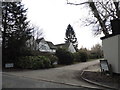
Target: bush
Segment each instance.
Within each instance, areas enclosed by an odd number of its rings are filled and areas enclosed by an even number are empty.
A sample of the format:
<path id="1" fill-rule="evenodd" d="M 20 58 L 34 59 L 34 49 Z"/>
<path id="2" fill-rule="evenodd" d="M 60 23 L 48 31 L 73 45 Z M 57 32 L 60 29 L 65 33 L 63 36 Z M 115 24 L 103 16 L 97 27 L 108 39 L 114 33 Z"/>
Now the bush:
<path id="1" fill-rule="evenodd" d="M 88 56 L 86 52 L 84 51 L 80 51 L 75 53 L 74 54 L 74 61 L 79 62 L 86 62 L 88 58 Z"/>
<path id="2" fill-rule="evenodd" d="M 73 54 L 74 56 L 74 61 L 76 62 L 80 62 L 81 61 L 80 57 L 81 59 L 79 52 L 77 52 Z"/>
<path id="3" fill-rule="evenodd" d="M 88 58 L 88 56 L 86 52 L 84 51 L 79 51 L 80 59 L 81 62 L 86 62 Z"/>
<path id="4" fill-rule="evenodd" d="M 19 57 L 17 62 L 16 63 L 16 67 L 21 68 L 25 68 L 25 69 L 33 67 L 32 66 L 32 60 L 30 56 L 27 56 L 23 57 Z"/>
<path id="5" fill-rule="evenodd" d="M 67 64 L 65 65 L 69 64 L 72 64 L 74 60 L 73 57 L 72 53 L 71 53 L 68 51 L 64 49 L 59 48 L 59 49 L 56 50 L 56 55 L 58 58 L 58 64 Z"/>
<path id="6" fill-rule="evenodd" d="M 89 58 L 92 59 L 96 59 L 103 58 L 103 54 L 101 54 L 98 52 L 92 52 L 89 54 Z"/>
<path id="7" fill-rule="evenodd" d="M 51 62 L 51 64 L 54 68 L 54 63 L 57 62 L 58 62 L 58 57 L 54 56 L 56 55 L 51 55 L 47 58 L 49 58 Z"/>
<path id="8" fill-rule="evenodd" d="M 46 68 L 50 68 L 51 66 L 51 62 L 49 58 L 44 58 L 43 56 L 43 63 L 45 67 Z"/>
<path id="9" fill-rule="evenodd" d="M 45 66 L 43 62 L 45 60 L 40 58 L 42 57 L 32 57 L 36 60 L 33 60 L 32 67 L 32 69 L 40 69 L 45 68 Z"/>
<path id="10" fill-rule="evenodd" d="M 36 69 L 49 68 L 51 67 L 51 63 L 49 59 L 50 58 L 48 58 L 44 56 L 27 56 L 23 57 L 19 57 L 18 59 L 18 63 L 17 61 L 16 65 L 18 68 L 27 69 Z"/>
<path id="11" fill-rule="evenodd" d="M 97 55 L 93 53 L 90 53 L 89 58 L 90 59 L 97 59 Z"/>

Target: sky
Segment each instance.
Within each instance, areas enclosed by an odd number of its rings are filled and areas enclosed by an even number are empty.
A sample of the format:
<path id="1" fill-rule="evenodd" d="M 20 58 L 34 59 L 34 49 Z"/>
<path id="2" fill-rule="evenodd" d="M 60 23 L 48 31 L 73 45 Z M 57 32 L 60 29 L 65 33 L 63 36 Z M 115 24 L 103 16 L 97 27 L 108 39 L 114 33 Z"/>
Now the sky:
<path id="1" fill-rule="evenodd" d="M 80 48 L 82 47 L 90 49 L 93 45 L 98 44 L 98 43 L 101 44 L 100 36 L 94 36 L 93 34 L 92 27 L 88 26 L 87 27 L 81 26 L 81 24 L 84 23 L 80 20 L 89 16 L 88 10 L 85 6 L 81 5 L 79 6 L 69 5 L 67 4 L 67 0 L 23 0 L 22 2 L 25 6 L 25 8 L 28 8 L 27 16 L 31 23 L 37 26 L 41 29 L 42 29 L 43 35 L 46 41 L 50 41 L 54 43 L 52 44 L 57 44 L 64 43 L 65 41 L 65 34 L 68 24 L 71 24 L 76 34 L 76 35 L 78 42 L 78 48 Z M 71 0 L 72 3 L 73 0 Z M 77 1 L 76 3 L 78 3 Z"/>

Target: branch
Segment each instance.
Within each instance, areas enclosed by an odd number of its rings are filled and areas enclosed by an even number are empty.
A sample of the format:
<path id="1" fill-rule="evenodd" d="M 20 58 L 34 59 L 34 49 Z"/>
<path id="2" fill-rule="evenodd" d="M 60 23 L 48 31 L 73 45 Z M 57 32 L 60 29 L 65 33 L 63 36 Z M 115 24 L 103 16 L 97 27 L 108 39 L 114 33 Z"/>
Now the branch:
<path id="1" fill-rule="evenodd" d="M 77 3 L 74 3 L 68 2 L 68 0 L 67 1 L 67 4 L 74 5 L 80 5 L 85 4 L 90 2 Z"/>

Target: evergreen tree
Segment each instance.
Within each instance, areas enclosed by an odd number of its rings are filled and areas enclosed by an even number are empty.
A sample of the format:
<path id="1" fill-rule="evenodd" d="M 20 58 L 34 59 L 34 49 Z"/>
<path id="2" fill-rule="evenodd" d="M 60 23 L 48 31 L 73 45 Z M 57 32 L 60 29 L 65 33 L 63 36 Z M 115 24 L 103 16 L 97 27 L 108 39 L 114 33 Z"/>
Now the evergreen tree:
<path id="1" fill-rule="evenodd" d="M 78 50 L 78 44 L 77 39 L 75 35 L 75 33 L 72 26 L 69 24 L 66 30 L 65 37 L 66 35 L 65 41 L 66 43 L 70 43 L 71 42 L 76 50 Z"/>
<path id="2" fill-rule="evenodd" d="M 2 28 L 3 26 L 2 35 L 2 49 L 3 53 L 2 51 L 3 57 L 2 56 L 3 61 L 3 65 L 6 62 L 15 62 L 16 57 L 20 56 L 21 50 L 24 46 L 25 47 L 26 42 L 31 36 L 31 28 L 29 28 L 29 22 L 27 20 L 26 13 L 27 9 L 24 9 L 24 5 L 21 4 L 21 2 L 2 2 Z"/>

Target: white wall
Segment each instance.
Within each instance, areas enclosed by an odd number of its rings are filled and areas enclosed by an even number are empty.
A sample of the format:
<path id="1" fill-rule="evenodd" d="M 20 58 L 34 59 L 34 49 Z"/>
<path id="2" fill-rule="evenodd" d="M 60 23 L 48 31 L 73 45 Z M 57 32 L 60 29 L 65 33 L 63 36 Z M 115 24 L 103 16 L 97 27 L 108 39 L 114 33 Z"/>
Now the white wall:
<path id="1" fill-rule="evenodd" d="M 120 66 L 120 46 L 119 48 L 120 44 L 120 41 L 119 43 L 120 39 L 120 35 L 117 35 L 109 38 L 105 38 L 107 39 L 102 40 L 103 45 L 104 57 L 104 58 L 108 60 L 108 63 L 112 65 L 113 72 L 118 73 L 120 73 L 120 68 L 119 70 Z"/>
<path id="2" fill-rule="evenodd" d="M 73 46 L 71 42 L 68 48 L 68 51 L 72 52 L 70 53 L 75 53 L 76 51 Z"/>
<path id="3" fill-rule="evenodd" d="M 118 70 L 120 73 L 120 34 L 118 37 L 118 47 L 119 45 L 118 49 L 119 53 L 118 51 L 118 57 L 119 55 L 118 60 Z"/>
<path id="4" fill-rule="evenodd" d="M 44 52 L 45 50 L 45 52 L 50 50 L 50 48 L 48 44 L 44 42 L 40 42 L 38 48 L 39 46 L 39 50 Z"/>
<path id="5" fill-rule="evenodd" d="M 0 46 L 0 89 L 2 90 L 2 46 Z"/>
<path id="6" fill-rule="evenodd" d="M 57 51 L 53 49 L 50 49 L 50 48 L 47 42 L 43 39 L 42 39 L 40 43 L 39 42 L 38 47 L 39 51 L 44 52 L 53 52 L 53 53 Z"/>
<path id="7" fill-rule="evenodd" d="M 2 70 L 2 46 L 0 46 L 0 73 Z"/>

